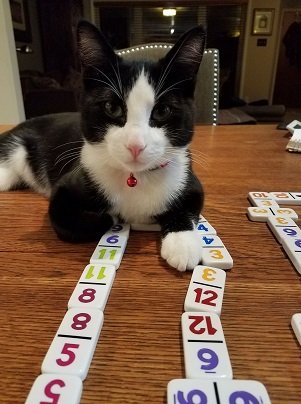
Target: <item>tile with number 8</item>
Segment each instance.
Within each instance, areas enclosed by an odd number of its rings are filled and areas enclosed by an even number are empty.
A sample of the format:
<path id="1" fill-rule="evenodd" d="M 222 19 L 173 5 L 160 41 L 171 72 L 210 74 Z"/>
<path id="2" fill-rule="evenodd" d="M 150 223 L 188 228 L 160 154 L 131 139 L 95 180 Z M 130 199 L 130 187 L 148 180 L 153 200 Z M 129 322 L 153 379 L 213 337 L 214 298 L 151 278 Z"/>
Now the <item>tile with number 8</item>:
<path id="1" fill-rule="evenodd" d="M 34 382 L 27 398 L 25 404 L 52 403 L 63 404 L 79 404 L 82 392 L 82 380 L 76 376 L 67 375 L 49 374 L 43 374 L 38 376 Z M 49 401 L 50 398 L 53 401 Z"/>
<path id="2" fill-rule="evenodd" d="M 95 308 L 103 311 L 107 302 L 109 295 L 116 273 L 115 267 L 111 265 L 94 265 L 90 264 L 86 266 L 81 277 L 68 302 L 68 308 L 76 307 Z"/>
<path id="3" fill-rule="evenodd" d="M 220 316 L 223 297 L 226 277 L 226 273 L 222 269 L 203 266 L 200 265 L 194 268 L 184 303 L 184 311 L 203 311 L 214 312 Z"/>
<path id="4" fill-rule="evenodd" d="M 88 371 L 96 346 L 103 323 L 103 313 L 99 310 L 95 309 L 73 308 L 67 311 L 56 334 L 42 363 L 42 373 L 72 374 L 78 376 L 83 380 L 86 378 Z"/>
<path id="5" fill-rule="evenodd" d="M 226 378 L 232 378 L 232 368 L 227 348 L 221 323 L 217 314 L 205 312 L 184 312 L 181 321 L 184 352 L 185 373 L 187 378 L 203 378 L 207 379 Z"/>

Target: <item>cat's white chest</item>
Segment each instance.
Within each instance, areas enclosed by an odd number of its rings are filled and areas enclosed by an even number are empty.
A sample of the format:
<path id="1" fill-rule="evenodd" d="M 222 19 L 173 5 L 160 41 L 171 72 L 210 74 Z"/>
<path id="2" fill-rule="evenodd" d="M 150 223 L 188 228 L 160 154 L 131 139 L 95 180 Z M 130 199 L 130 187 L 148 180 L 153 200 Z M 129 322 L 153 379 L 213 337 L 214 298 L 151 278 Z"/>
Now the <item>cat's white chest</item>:
<path id="1" fill-rule="evenodd" d="M 115 215 L 121 215 L 124 220 L 129 223 L 151 223 L 154 216 L 164 212 L 167 208 L 172 199 L 176 197 L 181 191 L 184 185 L 186 177 L 186 173 L 183 167 L 164 167 L 151 172 L 134 174 L 138 184 L 134 187 L 129 187 L 127 184 L 128 175 L 123 173 L 115 176 L 110 176 L 110 181 L 102 184 L 101 188 L 105 190 L 106 195 L 112 203 L 112 208 L 111 213 Z"/>

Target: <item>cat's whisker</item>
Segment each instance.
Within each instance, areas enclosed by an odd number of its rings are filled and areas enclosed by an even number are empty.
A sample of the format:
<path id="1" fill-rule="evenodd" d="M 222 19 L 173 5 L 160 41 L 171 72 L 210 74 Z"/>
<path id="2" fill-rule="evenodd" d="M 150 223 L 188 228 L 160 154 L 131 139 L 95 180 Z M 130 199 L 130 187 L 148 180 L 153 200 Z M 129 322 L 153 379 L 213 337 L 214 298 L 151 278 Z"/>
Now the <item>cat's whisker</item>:
<path id="1" fill-rule="evenodd" d="M 78 156 L 76 156 L 74 157 L 69 160 L 62 166 L 60 170 L 59 175 L 61 174 L 65 167 L 66 166 L 78 158 Z"/>
<path id="2" fill-rule="evenodd" d="M 98 79 L 91 77 L 85 77 L 85 79 L 90 80 L 96 81 L 104 84 L 108 87 L 111 88 L 112 91 L 116 94 L 118 98 L 122 99 L 122 97 L 118 90 L 113 86 L 107 82 L 103 80 Z"/>
<path id="3" fill-rule="evenodd" d="M 77 148 L 72 148 L 65 151 L 58 155 L 55 160 L 55 164 L 56 164 L 63 158 L 65 158 L 65 156 L 71 154 L 69 153 L 73 154 L 75 153 L 80 154 L 80 152 L 82 149 L 82 147 L 75 147 Z"/>
<path id="4" fill-rule="evenodd" d="M 61 147 L 74 143 L 79 143 L 83 144 L 84 142 L 83 140 L 80 140 L 76 141 L 72 141 L 61 144 L 55 147 L 53 147 L 53 151 L 54 150 L 58 148 Z"/>
<path id="5" fill-rule="evenodd" d="M 80 155 L 80 153 L 78 152 L 73 152 L 69 154 L 67 154 L 56 160 L 54 164 L 55 166 L 61 162 L 71 157 L 79 157 Z"/>
<path id="6" fill-rule="evenodd" d="M 157 99 L 158 99 L 165 94 L 170 91 L 177 89 L 176 85 L 189 80 L 191 79 L 184 79 L 182 80 L 181 80 L 177 82 L 170 86 L 166 89 L 157 95 Z"/>
<path id="7" fill-rule="evenodd" d="M 119 94 L 119 98 L 121 99 L 123 98 L 121 93 L 123 92 L 119 91 L 117 87 L 115 82 L 107 75 L 102 71 L 95 66 L 92 66 L 93 68 L 105 77 L 110 84 L 115 90 L 116 95 L 117 93 Z M 115 71 L 113 66 L 111 63 L 111 67 L 113 68 L 113 71 Z M 115 73 L 116 75 L 116 72 Z"/>

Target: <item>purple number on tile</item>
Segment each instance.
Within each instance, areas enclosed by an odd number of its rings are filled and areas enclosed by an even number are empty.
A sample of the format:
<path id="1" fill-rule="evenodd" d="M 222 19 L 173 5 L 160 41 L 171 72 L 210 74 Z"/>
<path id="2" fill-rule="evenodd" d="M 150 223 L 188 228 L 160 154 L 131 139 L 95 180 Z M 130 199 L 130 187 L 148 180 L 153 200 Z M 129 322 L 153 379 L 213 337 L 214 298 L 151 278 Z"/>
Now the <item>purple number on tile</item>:
<path id="1" fill-rule="evenodd" d="M 120 237 L 117 235 L 111 235 L 113 236 L 109 236 L 106 240 L 108 243 L 112 244 L 116 244 L 119 240 L 118 238 Z"/>
<path id="2" fill-rule="evenodd" d="M 229 398 L 229 404 L 261 404 L 262 402 L 261 400 L 261 402 L 252 394 L 248 392 L 244 391 L 236 391 L 231 394 Z"/>
<path id="3" fill-rule="evenodd" d="M 294 229 L 288 228 L 283 228 L 283 233 L 284 231 L 287 235 L 292 236 L 296 236 L 297 234 L 297 233 Z"/>
<path id="4" fill-rule="evenodd" d="M 299 239 L 295 241 L 295 245 L 300 248 L 301 248 L 301 239 Z"/>
<path id="5" fill-rule="evenodd" d="M 184 393 L 182 391 L 178 391 L 177 395 L 177 399 L 179 404 L 207 404 L 208 402 L 206 394 L 200 390 L 194 389 L 196 390 L 192 390 L 187 394 L 187 398 L 184 397 Z M 195 400 L 197 399 L 198 401 Z"/>
<path id="6" fill-rule="evenodd" d="M 206 363 L 201 366 L 202 371 L 203 370 L 208 371 L 216 368 L 219 362 L 219 360 L 217 355 L 213 350 L 206 348 L 202 348 L 204 349 L 200 349 L 197 354 L 201 362 Z"/>
<path id="7" fill-rule="evenodd" d="M 123 228 L 123 226 L 118 224 L 115 225 L 110 229 L 114 232 L 118 232 L 122 230 Z"/>

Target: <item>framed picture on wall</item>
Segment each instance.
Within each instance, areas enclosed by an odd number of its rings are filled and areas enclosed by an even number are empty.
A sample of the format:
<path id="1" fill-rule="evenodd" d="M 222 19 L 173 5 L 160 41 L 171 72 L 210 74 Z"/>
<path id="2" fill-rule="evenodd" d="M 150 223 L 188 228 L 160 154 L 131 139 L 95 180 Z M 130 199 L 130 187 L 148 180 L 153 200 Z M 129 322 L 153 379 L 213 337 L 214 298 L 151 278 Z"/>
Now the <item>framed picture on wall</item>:
<path id="1" fill-rule="evenodd" d="M 258 9 L 260 8 L 255 8 L 254 10 L 252 28 L 252 35 L 271 35 L 272 33 L 274 17 L 275 9 L 271 8 L 266 8 Z"/>
<path id="2" fill-rule="evenodd" d="M 24 42 L 28 43 L 32 41 L 31 31 L 27 0 L 10 0 L 10 5 L 12 20 L 14 31 L 15 41 Z"/>

